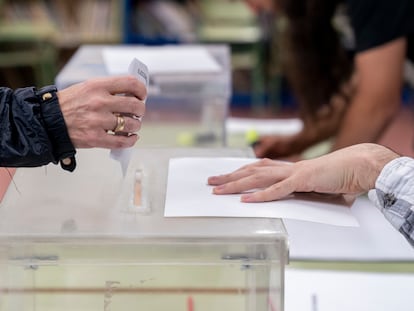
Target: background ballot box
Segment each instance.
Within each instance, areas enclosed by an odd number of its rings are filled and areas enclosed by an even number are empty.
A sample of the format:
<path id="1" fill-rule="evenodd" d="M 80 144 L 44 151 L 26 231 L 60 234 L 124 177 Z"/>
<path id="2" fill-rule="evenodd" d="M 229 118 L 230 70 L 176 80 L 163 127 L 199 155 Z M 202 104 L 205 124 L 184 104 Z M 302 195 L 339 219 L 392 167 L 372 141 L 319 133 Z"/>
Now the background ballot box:
<path id="1" fill-rule="evenodd" d="M 146 111 L 142 128 L 140 132 L 141 145 L 174 146 L 226 146 L 225 124 L 231 93 L 231 85 L 230 50 L 227 45 L 185 45 L 163 46 L 121 45 L 84 45 L 79 48 L 57 76 L 55 80 L 58 90 L 93 77 L 121 74 L 127 74 L 129 64 L 134 57 L 145 63 L 149 67 L 150 81 Z"/>
<path id="2" fill-rule="evenodd" d="M 119 164 L 110 158 L 106 149 L 80 150 L 78 156 L 78 168 L 71 175 L 55 165 L 38 168 L 23 168 L 16 171 L 13 183 L 0 204 L 0 311 L 65 310 L 90 311 L 127 310 L 240 311 L 283 310 L 283 289 L 284 271 L 288 256 L 285 230 L 281 219 L 249 218 L 178 218 L 163 217 L 167 180 L 168 162 L 171 157 L 219 156 L 243 157 L 252 156 L 251 150 L 216 148 L 150 148 L 135 150 L 127 175 L 123 177 Z M 136 170 L 142 171 L 142 200 L 148 209 L 142 210 L 130 208 L 129 199 L 134 196 L 133 177 Z"/>

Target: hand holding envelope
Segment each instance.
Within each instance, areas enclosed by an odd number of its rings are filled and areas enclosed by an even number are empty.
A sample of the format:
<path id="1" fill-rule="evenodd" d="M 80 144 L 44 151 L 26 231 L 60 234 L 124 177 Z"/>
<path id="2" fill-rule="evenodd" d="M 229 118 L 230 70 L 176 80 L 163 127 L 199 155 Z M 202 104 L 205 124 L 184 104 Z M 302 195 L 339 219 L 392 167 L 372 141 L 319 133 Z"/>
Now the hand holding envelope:
<path id="1" fill-rule="evenodd" d="M 135 58 L 134 58 L 129 66 L 128 73 L 134 76 L 145 85 L 148 90 L 149 83 L 149 76 L 148 69 L 146 65 Z M 113 149 L 111 151 L 110 156 L 114 159 L 120 162 L 123 174 L 125 177 L 126 172 L 131 156 L 133 149 L 133 147 L 129 147 L 131 148 Z M 142 116 L 127 116 L 128 117 L 137 118 L 142 120 Z M 126 117 L 124 116 L 118 116 L 121 118 Z"/>

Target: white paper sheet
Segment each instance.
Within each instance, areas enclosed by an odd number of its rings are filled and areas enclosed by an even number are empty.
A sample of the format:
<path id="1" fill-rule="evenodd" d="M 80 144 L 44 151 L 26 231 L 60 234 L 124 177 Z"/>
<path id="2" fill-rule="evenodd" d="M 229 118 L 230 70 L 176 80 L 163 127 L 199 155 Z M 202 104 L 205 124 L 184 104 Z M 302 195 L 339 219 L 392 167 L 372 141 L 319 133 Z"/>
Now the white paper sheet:
<path id="1" fill-rule="evenodd" d="M 102 55 L 108 74 L 123 74 L 128 66 L 130 59 L 137 58 L 146 64 L 151 75 L 163 74 L 192 73 L 215 73 L 221 71 L 221 67 L 218 63 L 204 47 L 183 45 L 167 45 L 163 46 L 121 46 L 107 47 L 102 50 Z"/>
<path id="2" fill-rule="evenodd" d="M 391 310 L 406 311 L 410 311 L 414 309 L 412 298 L 412 292 L 414 281 L 414 274 L 378 273 L 374 273 L 327 271 L 292 269 L 288 268 L 285 273 L 285 311 L 387 311 Z"/>
<path id="3" fill-rule="evenodd" d="M 247 132 L 252 130 L 256 131 L 260 135 L 270 135 L 274 134 L 281 135 L 292 135 L 297 133 L 301 131 L 303 127 L 303 121 L 297 118 L 283 119 L 267 119 L 247 118 L 243 118 L 231 117 L 226 120 L 226 131 L 231 134 L 231 133 L 238 134 L 243 134 Z"/>
<path id="4" fill-rule="evenodd" d="M 352 214 L 348 205 L 339 200 L 335 203 L 331 200 L 325 200 L 321 196 L 314 197 L 310 196 L 302 199 L 292 198 L 273 202 L 257 203 L 241 203 L 239 194 L 231 195 L 212 195 L 212 187 L 206 184 L 209 176 L 228 173 L 246 164 L 256 161 L 258 159 L 240 158 L 176 158 L 170 160 L 169 167 L 165 211 L 165 217 L 255 217 L 278 218 L 290 218 L 342 226 L 358 226 L 358 222 Z"/>

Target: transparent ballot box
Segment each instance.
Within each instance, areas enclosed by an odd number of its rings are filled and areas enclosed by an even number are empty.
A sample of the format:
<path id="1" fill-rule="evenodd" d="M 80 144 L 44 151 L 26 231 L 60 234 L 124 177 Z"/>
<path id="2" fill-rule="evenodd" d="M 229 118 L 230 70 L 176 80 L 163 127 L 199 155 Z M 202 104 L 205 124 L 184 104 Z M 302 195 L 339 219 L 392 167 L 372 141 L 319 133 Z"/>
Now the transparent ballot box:
<path id="1" fill-rule="evenodd" d="M 62 310 L 93 311 L 151 310 L 216 311 L 227 310 L 283 310 L 283 293 L 284 271 L 287 260 L 286 232 L 280 219 L 242 218 L 166 218 L 164 214 L 168 162 L 171 157 L 194 156 L 250 156 L 251 151 L 238 149 L 158 148 L 140 149 L 136 148 L 124 178 L 118 163 L 110 158 L 106 150 L 79 150 L 78 166 L 74 173 L 70 174 L 53 165 L 41 168 L 18 169 L 0 207 L 0 311 Z M 145 202 L 145 209 L 132 207 L 128 202 L 136 196 L 135 177 L 137 169 L 142 173 L 141 202 Z"/>
<path id="2" fill-rule="evenodd" d="M 140 45 L 83 45 L 75 53 L 69 61 L 58 74 L 55 81 L 59 90 L 88 79 L 122 73 L 127 74 L 129 62 L 135 57 L 145 62 L 148 57 L 148 50 L 155 49 L 153 63 L 160 59 L 160 64 L 152 71 L 149 63 L 149 70 L 150 82 L 146 104 L 146 110 L 140 143 L 150 146 L 189 147 L 187 146 L 217 147 L 226 146 L 225 121 L 228 114 L 229 101 L 231 96 L 231 79 L 230 48 L 225 45 L 182 45 L 151 47 Z M 197 63 L 198 57 L 201 61 L 209 60 L 212 66 L 205 66 Z M 182 58 L 188 56 L 186 60 Z"/>

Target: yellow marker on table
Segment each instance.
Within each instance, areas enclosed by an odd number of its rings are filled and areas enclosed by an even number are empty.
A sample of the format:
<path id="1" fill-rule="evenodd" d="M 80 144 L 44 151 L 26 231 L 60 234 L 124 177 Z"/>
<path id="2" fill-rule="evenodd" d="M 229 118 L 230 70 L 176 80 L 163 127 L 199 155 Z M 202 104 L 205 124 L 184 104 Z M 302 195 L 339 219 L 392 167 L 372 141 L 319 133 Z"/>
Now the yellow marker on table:
<path id="1" fill-rule="evenodd" d="M 254 129 L 249 129 L 245 134 L 245 138 L 246 142 L 250 145 L 253 145 L 258 142 L 259 138 L 259 136 L 258 132 Z"/>
<path id="2" fill-rule="evenodd" d="M 218 139 L 215 133 L 213 132 L 194 133 L 188 132 L 183 132 L 178 134 L 177 139 L 177 143 L 182 146 L 202 145 L 215 143 Z"/>
<path id="3" fill-rule="evenodd" d="M 177 141 L 178 145 L 183 146 L 191 146 L 195 144 L 195 134 L 190 132 L 181 132 L 183 133 L 179 133 L 177 137 Z"/>

